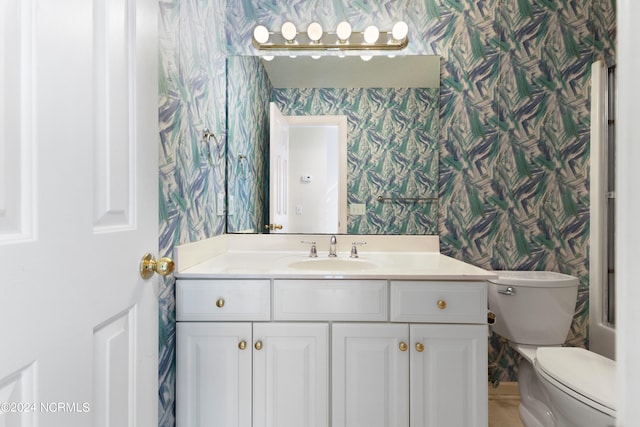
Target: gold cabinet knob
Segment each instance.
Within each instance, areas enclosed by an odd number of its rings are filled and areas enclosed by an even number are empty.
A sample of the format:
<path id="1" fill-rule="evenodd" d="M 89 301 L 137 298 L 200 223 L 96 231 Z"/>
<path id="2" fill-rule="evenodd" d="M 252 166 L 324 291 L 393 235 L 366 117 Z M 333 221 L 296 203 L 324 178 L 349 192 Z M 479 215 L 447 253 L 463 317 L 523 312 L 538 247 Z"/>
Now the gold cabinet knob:
<path id="1" fill-rule="evenodd" d="M 241 350 L 245 350 L 247 345 L 247 342 L 244 340 L 243 340 L 238 344 L 238 348 Z"/>
<path id="2" fill-rule="evenodd" d="M 404 342 L 400 342 L 399 347 L 400 351 L 404 351 L 403 352 L 407 351 L 408 347 L 408 345 Z"/>
<path id="3" fill-rule="evenodd" d="M 171 258 L 165 257 L 155 260 L 152 254 L 146 253 L 142 258 L 140 262 L 139 272 L 141 277 L 145 280 L 150 279 L 155 272 L 163 276 L 166 276 L 170 274 L 174 271 L 175 267 L 174 261 Z"/>
<path id="4" fill-rule="evenodd" d="M 445 309 L 447 308 L 447 304 L 445 300 L 440 299 L 440 300 L 437 301 L 437 305 L 439 309 Z"/>
<path id="5" fill-rule="evenodd" d="M 216 302 L 216 306 L 219 308 L 223 308 L 225 304 L 225 300 L 223 298 L 219 298 Z"/>
<path id="6" fill-rule="evenodd" d="M 421 343 L 419 342 L 415 344 L 416 351 L 419 352 L 423 352 L 424 350 L 424 345 Z"/>
<path id="7" fill-rule="evenodd" d="M 262 349 L 263 348 L 263 344 L 260 340 L 256 342 L 254 346 L 257 351 L 258 349 L 258 351 Z"/>
<path id="8" fill-rule="evenodd" d="M 266 229 L 264 230 L 281 230 L 283 229 L 283 225 L 281 224 L 266 224 L 264 228 Z"/>

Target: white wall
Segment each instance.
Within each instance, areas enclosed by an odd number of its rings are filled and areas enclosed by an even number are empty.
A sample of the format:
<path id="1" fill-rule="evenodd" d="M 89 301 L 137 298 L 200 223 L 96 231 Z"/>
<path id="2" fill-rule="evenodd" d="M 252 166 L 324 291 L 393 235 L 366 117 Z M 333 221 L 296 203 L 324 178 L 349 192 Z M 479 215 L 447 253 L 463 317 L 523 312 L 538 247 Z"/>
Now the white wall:
<path id="1" fill-rule="evenodd" d="M 638 262 L 640 235 L 640 192 L 637 187 L 640 180 L 640 123 L 638 119 L 638 103 L 640 99 L 640 46 L 638 42 L 637 24 L 640 20 L 640 3 L 636 0 L 618 0 L 617 5 L 617 17 L 618 45 L 617 49 L 618 97 L 618 147 L 617 160 L 618 164 L 617 187 L 617 256 L 618 288 L 616 305 L 618 318 L 617 327 L 617 334 L 618 390 L 617 425 L 629 427 L 640 425 L 640 406 L 637 401 L 640 394 L 640 292 Z"/>
<path id="2" fill-rule="evenodd" d="M 289 232 L 298 233 L 309 233 L 313 232 L 332 233 L 338 233 L 338 126 L 300 126 L 292 125 L 290 129 L 289 186 Z M 311 182 L 304 182 L 301 176 L 311 176 Z M 317 229 L 322 224 L 322 230 Z"/>

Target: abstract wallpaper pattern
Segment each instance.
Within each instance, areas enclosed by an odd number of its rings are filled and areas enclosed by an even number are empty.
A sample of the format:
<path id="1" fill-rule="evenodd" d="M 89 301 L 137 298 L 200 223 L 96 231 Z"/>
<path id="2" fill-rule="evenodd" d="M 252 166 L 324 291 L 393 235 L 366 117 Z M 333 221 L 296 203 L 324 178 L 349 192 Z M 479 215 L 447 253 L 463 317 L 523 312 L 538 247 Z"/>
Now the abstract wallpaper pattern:
<path id="1" fill-rule="evenodd" d="M 569 344 L 587 346 L 588 303 L 589 187 L 588 182 L 590 117 L 589 110 L 590 66 L 597 54 L 590 28 L 590 1 L 555 2 L 495 1 L 490 8 L 471 7 L 463 16 L 452 8 L 441 14 L 448 27 L 464 30 L 450 35 L 458 39 L 449 49 L 442 72 L 440 193 L 441 199 L 440 234 L 444 253 L 482 267 L 491 269 L 550 270 L 571 274 L 580 278 L 581 283 L 574 321 L 568 339 Z M 495 378 L 514 378 L 517 370 L 513 352 L 495 334 L 491 341 L 490 360 L 495 362 Z"/>
<path id="2" fill-rule="evenodd" d="M 227 72 L 229 77 L 227 85 L 228 95 L 228 104 L 227 108 L 228 126 L 227 159 L 228 163 L 227 176 L 227 187 L 229 198 L 229 214 L 227 218 L 227 232 L 260 232 L 266 221 L 267 196 L 265 183 L 268 179 L 268 148 L 266 144 L 257 144 L 256 141 L 269 141 L 269 105 L 273 88 L 258 57 L 242 56 L 230 56 L 227 60 Z"/>
<path id="3" fill-rule="evenodd" d="M 225 156 L 209 163 L 200 135 L 205 125 L 215 132 L 225 149 L 225 55 L 252 54 L 251 31 L 258 22 L 273 29 L 289 18 L 303 27 L 316 18 L 326 29 L 347 18 L 356 29 L 374 23 L 386 28 L 399 19 L 409 22 L 411 42 L 405 53 L 435 53 L 442 56 L 441 69 L 438 232 L 444 254 L 487 268 L 557 270 L 578 276 L 582 283 L 569 343 L 586 346 L 588 307 L 589 182 L 589 95 L 590 63 L 596 58 L 615 55 L 615 0 L 386 0 L 353 2 L 345 0 L 245 0 L 241 2 L 182 0 L 160 0 L 161 61 L 160 66 L 160 117 L 161 149 L 160 170 L 161 254 L 170 254 L 174 246 L 224 232 L 224 219 L 215 215 L 215 193 L 225 190 Z M 160 426 L 174 426 L 174 358 L 175 339 L 173 283 L 167 280 L 160 293 Z M 515 353 L 493 335 L 489 358 L 495 365 L 494 378 L 514 378 L 518 371 Z"/>
<path id="4" fill-rule="evenodd" d="M 383 203 L 377 201 L 378 195 L 388 198 L 438 198 L 438 132 L 439 88 L 389 88 L 307 89 L 274 89 L 272 98 L 284 115 L 346 115 L 348 122 L 348 178 L 347 185 L 348 203 L 366 203 L 367 213 L 363 216 L 348 215 L 347 231 L 351 234 L 437 234 L 437 204 L 430 201 Z"/>
<path id="5" fill-rule="evenodd" d="M 159 162 L 160 224 L 160 256 L 171 255 L 174 246 L 211 237 L 224 232 L 225 217 L 216 215 L 216 194 L 225 192 L 226 146 L 226 123 L 225 118 L 226 94 L 225 51 L 219 47 L 224 46 L 224 25 L 225 1 L 205 2 L 194 0 L 159 0 L 159 32 L 160 40 L 159 84 L 160 158 Z M 175 426 L 174 406 L 175 398 L 175 313 L 174 280 L 164 280 L 160 285 L 159 307 L 159 426 Z M 208 127 L 218 138 L 220 146 L 211 138 L 206 145 L 201 134 Z"/>

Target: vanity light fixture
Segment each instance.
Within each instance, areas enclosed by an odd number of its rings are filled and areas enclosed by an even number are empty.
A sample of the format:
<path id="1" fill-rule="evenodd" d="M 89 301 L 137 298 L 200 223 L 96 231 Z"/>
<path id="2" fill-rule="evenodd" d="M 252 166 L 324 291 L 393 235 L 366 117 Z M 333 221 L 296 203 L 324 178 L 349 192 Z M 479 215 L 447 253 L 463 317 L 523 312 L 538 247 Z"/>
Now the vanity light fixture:
<path id="1" fill-rule="evenodd" d="M 297 30 L 295 26 L 292 22 L 286 22 L 282 25 L 281 30 L 282 37 L 286 40 L 287 43 L 293 43 L 295 39 L 297 34 Z"/>
<path id="2" fill-rule="evenodd" d="M 394 25 L 392 29 L 392 36 L 393 40 L 400 41 L 406 38 L 408 34 L 408 26 L 404 21 L 400 21 L 395 24 Z"/>
<path id="3" fill-rule="evenodd" d="M 377 42 L 379 38 L 380 34 L 380 32 L 377 27 L 372 25 L 373 26 L 368 26 L 365 30 L 363 35 L 365 43 L 369 44 L 373 44 Z"/>
<path id="4" fill-rule="evenodd" d="M 390 31 L 381 31 L 375 25 L 368 26 L 363 32 L 353 31 L 351 25 L 345 21 L 339 23 L 335 31 L 324 31 L 320 23 L 314 21 L 307 27 L 306 32 L 299 32 L 294 23 L 287 21 L 282 26 L 280 32 L 269 31 L 265 26 L 259 25 L 254 29 L 253 38 L 253 45 L 260 50 L 340 51 L 345 50 L 365 51 L 372 50 L 403 50 L 408 44 L 408 25 L 402 21 L 397 22 Z"/>
<path id="5" fill-rule="evenodd" d="M 336 28 L 336 35 L 340 43 L 347 43 L 349 38 L 350 37 L 352 32 L 352 28 L 350 24 L 348 22 L 344 21 L 340 22 Z"/>
<path id="6" fill-rule="evenodd" d="M 313 22 L 308 26 L 307 30 L 307 34 L 309 38 L 312 42 L 318 43 L 323 35 L 323 31 L 322 27 L 319 23 L 315 22 Z"/>
<path id="7" fill-rule="evenodd" d="M 255 40 L 259 43 L 264 44 L 262 43 L 267 43 L 269 39 L 269 32 L 267 28 L 264 26 L 260 25 L 255 27 L 253 35 Z"/>

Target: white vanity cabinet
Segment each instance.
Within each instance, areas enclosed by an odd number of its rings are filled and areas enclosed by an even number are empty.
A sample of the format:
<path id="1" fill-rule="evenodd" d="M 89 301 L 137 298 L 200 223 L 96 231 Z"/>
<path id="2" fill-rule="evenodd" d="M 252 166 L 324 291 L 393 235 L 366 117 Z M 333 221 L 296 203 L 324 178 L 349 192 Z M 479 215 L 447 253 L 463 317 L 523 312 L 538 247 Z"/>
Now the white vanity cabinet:
<path id="1" fill-rule="evenodd" d="M 487 325 L 411 324 L 410 329 L 410 427 L 435 427 L 439 426 L 458 427 L 486 427 L 488 422 L 487 381 Z"/>
<path id="2" fill-rule="evenodd" d="M 177 338 L 176 351 L 176 427 L 206 426 L 252 427 L 252 401 L 252 323 L 178 322 L 176 330 Z"/>
<path id="3" fill-rule="evenodd" d="M 335 323 L 332 327 L 332 427 L 409 427 L 409 380 L 408 325 L 401 324 L 357 323 L 353 324 Z"/>
<path id="4" fill-rule="evenodd" d="M 262 279 L 193 279 L 177 281 L 177 427 L 207 426 L 248 427 L 487 427 L 487 367 L 486 284 L 481 281 L 440 281 L 418 280 L 266 278 Z M 236 298 L 247 298 L 246 305 Z"/>
<path id="5" fill-rule="evenodd" d="M 270 280 L 199 280 L 177 282 L 176 423 L 177 427 L 259 427 L 276 426 L 283 427 L 328 426 L 328 382 L 329 378 L 328 349 L 328 323 L 258 323 L 270 319 Z"/>
<path id="6" fill-rule="evenodd" d="M 328 341 L 329 331 L 328 324 L 310 323 L 254 323 L 253 372 L 253 427 L 313 427 L 328 426 L 328 388 L 329 384 Z"/>
<path id="7" fill-rule="evenodd" d="M 332 331 L 332 427 L 485 427 L 487 423 L 486 379 L 487 359 L 487 330 L 485 325 L 417 324 L 341 324 L 333 323 Z"/>

